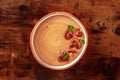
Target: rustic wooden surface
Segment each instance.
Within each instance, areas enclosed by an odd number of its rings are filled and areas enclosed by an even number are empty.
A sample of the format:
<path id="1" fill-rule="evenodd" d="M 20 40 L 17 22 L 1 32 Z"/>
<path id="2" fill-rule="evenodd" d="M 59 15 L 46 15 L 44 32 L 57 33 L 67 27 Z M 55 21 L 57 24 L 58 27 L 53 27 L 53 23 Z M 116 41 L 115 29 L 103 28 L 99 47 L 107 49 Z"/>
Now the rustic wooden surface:
<path id="1" fill-rule="evenodd" d="M 120 0 L 0 0 L 0 80 L 120 80 Z M 81 22 L 85 25 L 89 35 L 89 45 L 87 50 L 85 54 L 81 60 L 74 66 L 71 68 L 67 70 L 61 71 L 56 71 L 47 69 L 38 64 L 32 55 L 29 44 L 29 39 L 31 31 L 35 24 L 37 20 L 44 16 L 46 14 L 55 11 L 65 11 L 70 13 L 74 15 L 81 20 Z"/>

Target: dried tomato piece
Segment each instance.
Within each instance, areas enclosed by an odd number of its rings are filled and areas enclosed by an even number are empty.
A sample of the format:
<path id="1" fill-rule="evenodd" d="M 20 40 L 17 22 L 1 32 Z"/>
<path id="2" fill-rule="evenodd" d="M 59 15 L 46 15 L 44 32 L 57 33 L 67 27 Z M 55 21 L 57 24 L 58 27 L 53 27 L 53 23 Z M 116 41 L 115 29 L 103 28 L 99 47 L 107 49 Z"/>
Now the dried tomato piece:
<path id="1" fill-rule="evenodd" d="M 64 36 L 66 40 L 71 40 L 69 39 L 73 38 L 73 32 L 72 32 L 68 30 L 66 30 L 65 35 L 66 36 Z"/>
<path id="2" fill-rule="evenodd" d="M 82 35 L 82 31 L 81 33 L 80 29 L 75 29 L 74 33 L 76 35 L 74 36 L 81 37 Z"/>
<path id="3" fill-rule="evenodd" d="M 74 49 L 70 48 L 68 51 L 68 53 L 73 53 L 73 54 L 78 52 Z"/>
<path id="4" fill-rule="evenodd" d="M 70 44 L 70 48 L 74 48 L 75 46 L 76 49 L 80 49 L 82 45 L 81 44 L 77 38 L 74 38 Z"/>
<path id="5" fill-rule="evenodd" d="M 70 57 L 70 55 L 64 51 L 65 52 L 61 52 L 63 53 L 58 57 L 58 62 L 61 62 L 68 61 Z"/>

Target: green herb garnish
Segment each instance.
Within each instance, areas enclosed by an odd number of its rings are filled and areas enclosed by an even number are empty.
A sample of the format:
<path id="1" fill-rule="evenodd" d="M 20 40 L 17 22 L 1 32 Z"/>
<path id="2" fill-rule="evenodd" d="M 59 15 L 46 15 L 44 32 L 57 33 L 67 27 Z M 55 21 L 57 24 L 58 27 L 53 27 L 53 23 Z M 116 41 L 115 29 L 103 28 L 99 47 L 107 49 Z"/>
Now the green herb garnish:
<path id="1" fill-rule="evenodd" d="M 79 39 L 80 44 L 81 43 L 85 43 L 84 39 Z"/>
<path id="2" fill-rule="evenodd" d="M 64 56 L 65 59 L 69 59 L 70 58 L 69 54 L 66 53 Z"/>
<path id="3" fill-rule="evenodd" d="M 74 27 L 72 25 L 68 25 L 68 29 L 69 31 L 73 31 Z"/>

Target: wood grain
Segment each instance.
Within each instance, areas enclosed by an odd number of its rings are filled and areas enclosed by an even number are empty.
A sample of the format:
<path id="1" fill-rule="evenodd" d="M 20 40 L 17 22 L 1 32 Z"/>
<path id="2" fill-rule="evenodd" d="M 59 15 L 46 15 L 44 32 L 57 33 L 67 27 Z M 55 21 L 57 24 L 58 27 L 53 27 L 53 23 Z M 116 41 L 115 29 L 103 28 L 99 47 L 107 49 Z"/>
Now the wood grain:
<path id="1" fill-rule="evenodd" d="M 28 0 L 1 0 L 0 3 L 0 80 L 120 80 L 120 50 L 119 52 L 120 46 L 120 0 L 66 0 Z M 88 32 L 89 36 L 89 45 L 87 50 L 85 54 L 81 60 L 74 66 L 71 68 L 67 70 L 61 71 L 56 71 L 47 69 L 38 64 L 32 55 L 29 44 L 29 39 L 31 31 L 37 21 L 46 14 L 55 11 L 65 11 L 70 13 L 77 17 L 85 26 Z"/>

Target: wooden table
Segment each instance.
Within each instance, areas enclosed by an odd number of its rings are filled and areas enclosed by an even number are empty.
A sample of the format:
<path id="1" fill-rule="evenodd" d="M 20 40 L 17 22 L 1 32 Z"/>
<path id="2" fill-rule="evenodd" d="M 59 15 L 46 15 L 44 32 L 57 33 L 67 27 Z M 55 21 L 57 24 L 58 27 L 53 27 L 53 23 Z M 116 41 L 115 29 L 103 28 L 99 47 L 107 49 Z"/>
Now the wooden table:
<path id="1" fill-rule="evenodd" d="M 0 80 L 120 80 L 120 0 L 0 0 Z M 71 68 L 67 70 L 61 71 L 56 71 L 47 69 L 38 64 L 31 53 L 29 41 L 31 31 L 37 21 L 46 14 L 55 11 L 65 11 L 70 13 L 77 17 L 85 26 L 88 32 L 89 36 L 89 45 L 87 50 L 85 54 L 81 60 L 74 66 Z"/>

